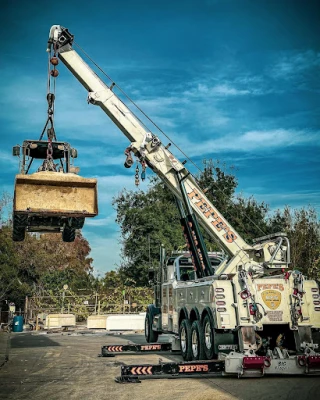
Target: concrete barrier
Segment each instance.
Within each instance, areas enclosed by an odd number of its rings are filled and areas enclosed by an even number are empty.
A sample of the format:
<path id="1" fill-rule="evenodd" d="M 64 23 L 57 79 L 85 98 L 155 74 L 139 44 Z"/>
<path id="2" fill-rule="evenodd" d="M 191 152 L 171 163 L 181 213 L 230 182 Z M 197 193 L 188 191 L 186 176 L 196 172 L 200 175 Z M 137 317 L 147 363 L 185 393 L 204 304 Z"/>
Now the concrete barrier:
<path id="1" fill-rule="evenodd" d="M 45 325 L 45 329 L 56 328 L 76 326 L 76 319 L 75 315 L 71 314 L 49 314 L 46 316 Z"/>
<path id="2" fill-rule="evenodd" d="M 144 330 L 145 317 L 146 313 L 141 313 L 139 314 L 121 314 L 97 315 L 89 316 L 87 320 L 87 329 L 101 329 L 122 331 L 123 330 Z"/>
<path id="3" fill-rule="evenodd" d="M 90 329 L 107 329 L 107 320 L 108 316 L 106 315 L 91 315 L 93 316 L 89 316 L 87 320 L 87 328 Z"/>
<path id="4" fill-rule="evenodd" d="M 108 315 L 107 322 L 107 330 L 144 330 L 145 318 L 146 313 L 142 313 L 140 314 L 132 314 L 112 315 Z"/>

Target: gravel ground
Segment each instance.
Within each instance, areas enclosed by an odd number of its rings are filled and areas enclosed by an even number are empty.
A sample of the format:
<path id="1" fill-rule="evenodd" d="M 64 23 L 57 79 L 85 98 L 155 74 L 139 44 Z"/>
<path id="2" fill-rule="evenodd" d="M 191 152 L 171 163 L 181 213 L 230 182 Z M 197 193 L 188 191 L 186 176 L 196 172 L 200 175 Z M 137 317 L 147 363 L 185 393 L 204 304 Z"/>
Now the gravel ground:
<path id="1" fill-rule="evenodd" d="M 144 338 L 142 334 L 108 335 L 104 333 L 88 334 L 70 334 L 12 333 L 9 361 L 0 368 L 0 398 L 20 400 L 37 399 L 53 400 L 68 399 L 151 400 L 155 399 L 164 400 L 168 399 L 201 400 L 250 399 L 254 400 L 275 399 L 279 400 L 296 398 L 300 400 L 307 400 L 319 399 L 320 387 L 320 377 L 265 377 L 261 379 L 239 379 L 232 377 L 218 377 L 202 379 L 177 379 L 145 380 L 138 384 L 117 384 L 113 379 L 120 374 L 120 364 L 158 363 L 160 357 L 165 361 L 181 361 L 181 356 L 168 354 L 130 355 L 123 355 L 112 358 L 106 358 L 98 357 L 102 345 L 111 344 L 126 344 L 129 340 L 136 343 L 144 343 Z M 6 334 L 0 334 L 0 357 L 6 341 Z"/>

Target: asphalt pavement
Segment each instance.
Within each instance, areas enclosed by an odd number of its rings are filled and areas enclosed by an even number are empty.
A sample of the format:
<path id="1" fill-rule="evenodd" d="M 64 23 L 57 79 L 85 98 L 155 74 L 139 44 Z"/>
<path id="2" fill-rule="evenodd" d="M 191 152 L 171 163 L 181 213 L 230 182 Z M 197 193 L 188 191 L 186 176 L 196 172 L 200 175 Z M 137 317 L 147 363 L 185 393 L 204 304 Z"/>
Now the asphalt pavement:
<path id="1" fill-rule="evenodd" d="M 102 345 L 135 343 L 140 344 L 145 342 L 143 334 L 108 335 L 104 332 L 83 334 L 69 333 L 59 333 L 51 334 L 31 332 L 32 333 L 11 333 L 9 360 L 0 367 L 0 399 L 49 400 L 72 399 L 141 400 L 210 400 L 240 399 L 249 400 L 290 400 L 294 399 L 305 400 L 320 399 L 320 376 L 292 377 L 285 376 L 243 379 L 238 379 L 234 377 L 214 377 L 203 379 L 169 379 L 145 380 L 138 384 L 120 384 L 115 382 L 114 378 L 120 374 L 120 366 L 126 364 L 157 364 L 160 356 L 163 361 L 182 361 L 181 356 L 167 353 L 131 355 L 125 354 L 111 358 L 98 357 Z M 0 344 L 6 343 L 4 334 L 0 334 Z M 168 337 L 162 336 L 160 341 L 166 341 Z"/>

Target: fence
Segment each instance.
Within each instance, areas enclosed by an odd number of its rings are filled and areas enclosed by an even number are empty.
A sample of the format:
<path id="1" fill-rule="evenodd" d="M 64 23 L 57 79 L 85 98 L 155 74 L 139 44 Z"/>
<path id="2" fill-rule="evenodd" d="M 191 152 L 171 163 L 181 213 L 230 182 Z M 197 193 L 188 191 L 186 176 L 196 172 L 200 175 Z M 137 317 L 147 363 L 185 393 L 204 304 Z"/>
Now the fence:
<path id="1" fill-rule="evenodd" d="M 101 293 L 96 292 L 94 293 L 80 295 L 67 290 L 64 290 L 57 294 L 48 293 L 26 298 L 25 313 L 25 321 L 38 319 L 39 314 L 60 313 L 71 313 L 76 315 L 77 321 L 85 320 L 89 315 L 110 314 L 126 314 L 144 312 L 147 305 L 153 302 L 153 291 L 148 288 L 130 288 L 130 290 L 117 290 Z"/>

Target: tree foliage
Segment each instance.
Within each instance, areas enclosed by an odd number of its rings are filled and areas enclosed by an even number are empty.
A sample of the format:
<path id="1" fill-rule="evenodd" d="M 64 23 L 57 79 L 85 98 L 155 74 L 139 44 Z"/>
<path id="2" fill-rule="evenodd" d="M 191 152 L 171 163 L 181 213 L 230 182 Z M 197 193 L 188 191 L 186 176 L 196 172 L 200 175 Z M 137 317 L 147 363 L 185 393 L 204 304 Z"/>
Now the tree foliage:
<path id="1" fill-rule="evenodd" d="M 316 277 L 319 272 L 319 255 L 320 245 L 319 222 L 315 211 L 311 208 L 291 211 L 287 206 L 283 211 L 278 210 L 270 216 L 269 206 L 264 202 L 258 202 L 254 197 L 246 198 L 236 193 L 238 183 L 232 169 L 228 171 L 225 165 L 210 160 L 204 162 L 204 170 L 197 178 L 200 187 L 205 190 L 207 197 L 235 229 L 247 242 L 251 243 L 254 238 L 281 231 L 287 232 L 291 242 L 292 268 L 299 268 L 306 274 Z M 185 243 L 180 226 L 180 219 L 173 195 L 158 178 L 151 180 L 147 192 L 124 190 L 112 201 L 117 213 L 116 221 L 120 224 L 122 239 L 122 263 L 119 269 L 118 279 L 130 279 L 138 285 L 147 283 L 147 269 L 158 264 L 159 256 L 159 247 L 162 243 L 168 251 L 185 247 Z M 204 235 L 208 250 L 215 250 L 220 249 L 205 232 Z"/>
<path id="2" fill-rule="evenodd" d="M 135 192 L 124 189 L 114 200 L 113 203 L 117 211 L 117 217 L 116 222 L 121 226 L 122 240 L 122 263 L 119 270 L 123 279 L 131 279 L 137 286 L 147 284 L 147 276 L 146 272 L 148 268 L 158 264 L 160 245 L 163 244 L 167 249 L 172 250 L 184 244 L 178 213 L 175 205 L 175 201 L 171 193 L 158 179 L 153 179 L 147 193 L 140 191 Z"/>
<path id="3" fill-rule="evenodd" d="M 270 226 L 273 231 L 285 231 L 287 234 L 290 242 L 291 252 L 291 260 L 293 268 L 300 270 L 305 275 L 315 279 L 320 280 L 320 224 L 315 209 L 310 207 L 293 210 L 289 207 L 285 207 L 284 211 L 278 210 L 269 221 Z"/>
<path id="4" fill-rule="evenodd" d="M 0 301 L 9 300 L 15 302 L 17 306 L 22 307 L 26 295 L 30 295 L 48 290 L 59 291 L 65 283 L 74 290 L 92 285 L 92 279 L 90 274 L 93 260 L 89 256 L 91 250 L 88 241 L 78 232 L 74 243 L 66 243 L 62 241 L 61 234 L 27 234 L 26 239 L 22 242 L 13 242 L 11 221 L 2 217 L 2 210 L 9 205 L 11 200 L 5 193 L 0 200 L 0 220 L 1 224 L 0 233 Z"/>

